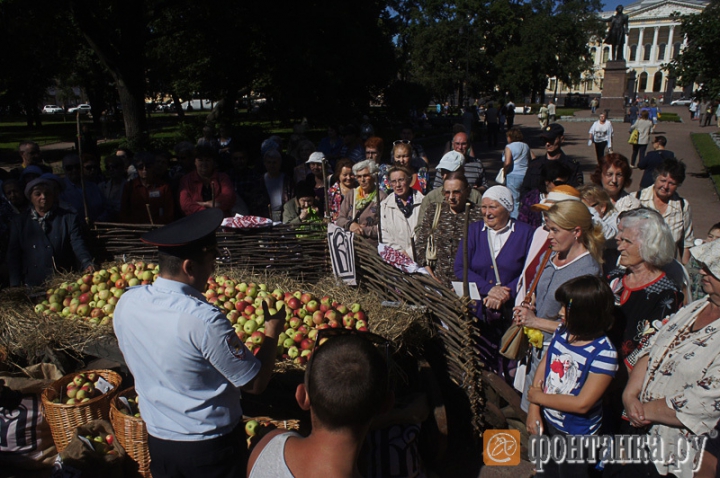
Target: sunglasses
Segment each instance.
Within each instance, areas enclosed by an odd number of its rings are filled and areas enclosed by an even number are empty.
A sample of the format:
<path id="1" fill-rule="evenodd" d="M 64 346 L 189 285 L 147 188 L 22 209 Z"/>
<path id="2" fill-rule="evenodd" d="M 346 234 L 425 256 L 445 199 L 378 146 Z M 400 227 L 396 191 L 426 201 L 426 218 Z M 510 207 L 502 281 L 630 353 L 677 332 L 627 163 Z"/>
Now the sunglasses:
<path id="1" fill-rule="evenodd" d="M 397 140 L 393 142 L 393 146 L 400 144 L 411 144 L 411 141 L 409 140 Z"/>

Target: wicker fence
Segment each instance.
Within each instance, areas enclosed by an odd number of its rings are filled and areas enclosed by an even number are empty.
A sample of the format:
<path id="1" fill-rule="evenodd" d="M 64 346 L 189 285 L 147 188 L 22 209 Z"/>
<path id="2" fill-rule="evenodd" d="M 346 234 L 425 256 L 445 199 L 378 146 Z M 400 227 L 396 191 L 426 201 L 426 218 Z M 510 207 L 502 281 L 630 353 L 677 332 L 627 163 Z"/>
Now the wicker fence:
<path id="1" fill-rule="evenodd" d="M 443 358 L 440 368 L 445 370 L 450 381 L 461 391 L 473 420 L 472 426 L 478 434 L 482 429 L 485 404 L 483 398 L 482 364 L 473 346 L 477 331 L 474 326 L 467 299 L 459 298 L 453 291 L 426 275 L 408 275 L 382 261 L 373 245 L 356 236 L 355 247 L 360 285 L 377 293 L 382 300 L 393 301 L 425 308 L 437 329 L 436 339 L 427 349 L 436 349 Z M 225 251 L 228 265 L 253 269 L 257 272 L 287 273 L 304 282 L 314 282 L 332 273 L 325 230 L 316 226 L 313 231 L 306 226 L 278 225 L 274 227 L 247 231 L 225 230 L 218 232 L 218 245 Z M 100 260 L 114 260 L 126 258 L 142 258 L 155 261 L 157 255 L 156 248 L 142 243 L 139 237 L 156 226 L 103 223 L 96 223 L 91 230 L 96 257 Z"/>

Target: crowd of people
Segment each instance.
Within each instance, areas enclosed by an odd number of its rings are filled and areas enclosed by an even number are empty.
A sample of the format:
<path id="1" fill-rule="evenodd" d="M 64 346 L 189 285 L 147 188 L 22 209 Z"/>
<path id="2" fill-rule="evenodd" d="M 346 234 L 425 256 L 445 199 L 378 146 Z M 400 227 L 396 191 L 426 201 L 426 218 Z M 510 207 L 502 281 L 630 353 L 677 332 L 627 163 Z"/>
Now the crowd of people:
<path id="1" fill-rule="evenodd" d="M 94 265 L 83 236 L 87 221 L 166 224 L 207 211 L 221 211 L 219 218 L 238 214 L 259 216 L 290 224 L 329 221 L 369 241 L 398 250 L 446 288 L 466 274 L 481 295 L 474 308 L 479 332 L 477 347 L 486 367 L 519 389 L 529 432 L 556 435 L 607 433 L 656 434 L 672 442 L 681 436 L 709 434 L 720 418 L 719 354 L 711 347 L 719 329 L 712 324 L 720 315 L 720 225 L 713 227 L 705 244 L 696 246 L 690 203 L 677 192 L 686 178 L 685 164 L 666 149 L 667 138 L 655 135 L 648 111 L 640 111 L 630 130 L 640 131 L 630 159 L 612 150 L 612 126 L 602 113 L 589 131 L 588 144 L 593 146 L 598 166 L 585 185 L 579 162 L 563 153 L 564 131 L 546 108 L 541 119 L 544 152 L 536 157 L 517 126 L 502 129 L 507 141 L 502 154 L 502 171 L 493 184 L 472 148 L 471 131 L 458 124 L 432 176 L 429 159 L 408 126 L 403 127 L 390 147 L 368 127 L 330 127 L 318 145 L 297 134 L 284 149 L 282 137 L 272 136 L 259 145 L 260 161 L 253 161 L 254 149 L 241 144 L 225 129 L 218 139 L 207 129 L 196 145 L 181 142 L 174 148 L 175 158 L 165 152 L 132 152 L 124 148 L 105 158 L 103 172 L 97 157 L 69 155 L 62 159 L 63 179 L 46 170 L 36 143 L 22 142 L 18 150 L 22 164 L 3 181 L 0 212 L 9 285 L 39 285 L 56 270 L 92 270 Z M 323 423 L 334 420 L 327 410 L 316 416 L 319 432 L 305 441 L 289 433 L 275 436 L 250 458 L 253 476 L 272 476 L 255 471 L 259 467 L 293 472 L 300 452 L 325 438 Z M 543 340 L 522 360 L 512 360 L 499 354 L 503 335 L 513 324 L 541 331 Z M 312 398 L 316 385 L 312 380 L 296 395 L 302 407 L 319 406 L 329 398 Z M 653 469 L 625 468 L 618 473 L 669 472 L 671 462 Z M 496 112 L 491 103 L 483 111 L 489 134 Z M 644 170 L 637 191 L 630 192 L 635 168 Z M 382 386 L 374 400 L 379 411 L 387 391 Z M 230 380 L 236 387 L 247 386 L 245 375 Z M 349 429 L 365 433 L 367 424 L 357 421 Z M 703 467 L 718 455 L 716 443 Z M 651 138 L 654 151 L 645 153 Z M 465 246 L 470 260 L 462 261 Z M 673 470 L 680 478 L 692 475 Z M 588 470 L 573 469 L 581 477 Z M 466 214 L 471 224 L 464 232 Z"/>

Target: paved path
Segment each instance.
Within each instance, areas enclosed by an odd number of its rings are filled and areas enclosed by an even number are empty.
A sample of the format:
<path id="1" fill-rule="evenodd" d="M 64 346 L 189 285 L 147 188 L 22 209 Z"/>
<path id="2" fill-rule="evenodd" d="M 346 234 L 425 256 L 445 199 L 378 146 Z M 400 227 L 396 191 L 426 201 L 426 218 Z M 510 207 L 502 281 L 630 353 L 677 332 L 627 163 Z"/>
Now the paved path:
<path id="1" fill-rule="evenodd" d="M 667 148 L 687 163 L 687 178 L 678 191 L 691 204 L 695 234 L 695 238 L 705 238 L 710 226 L 720 221 L 720 200 L 698 154 L 696 152 L 690 137 L 690 133 L 708 133 L 717 131 L 717 127 L 700 127 L 697 122 L 689 121 L 687 107 L 675 107 L 662 107 L 662 111 L 676 113 L 683 119 L 684 123 L 659 123 L 655 134 L 663 134 L 668 140 Z M 576 118 L 583 121 L 558 121 L 565 129 L 565 142 L 563 146 L 565 153 L 575 158 L 582 164 L 586 185 L 596 165 L 594 147 L 587 147 L 588 131 L 593 121 L 588 110 L 577 112 Z M 540 129 L 535 115 L 515 116 L 515 124 L 521 127 L 526 141 L 537 155 L 543 154 L 544 146 L 539 136 Z M 488 177 L 493 179 L 501 164 L 502 146 L 493 150 L 489 150 L 486 143 L 473 142 L 476 152 L 488 171 Z M 615 129 L 614 140 L 614 151 L 630 158 L 633 147 L 627 143 L 629 124 L 624 124 L 616 120 L 613 124 Z M 636 191 L 642 175 L 642 170 L 633 170 L 633 185 L 627 189 L 632 192 Z M 435 162 L 439 161 L 441 151 L 437 157 L 431 157 Z"/>

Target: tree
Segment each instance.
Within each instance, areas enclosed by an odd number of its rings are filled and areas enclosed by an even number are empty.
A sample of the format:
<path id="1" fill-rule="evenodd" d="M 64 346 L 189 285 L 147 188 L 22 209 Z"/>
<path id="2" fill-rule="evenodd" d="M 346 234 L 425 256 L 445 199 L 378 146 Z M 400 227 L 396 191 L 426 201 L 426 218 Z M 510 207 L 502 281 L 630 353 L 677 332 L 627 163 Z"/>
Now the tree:
<path id="1" fill-rule="evenodd" d="M 691 86 L 696 82 L 702 85 L 699 94 L 705 97 L 714 98 L 720 96 L 720 62 L 718 62 L 716 49 L 720 41 L 720 1 L 714 0 L 700 13 L 692 15 L 684 15 L 674 17 L 680 19 L 682 31 L 686 34 L 688 45 L 668 66 L 669 71 L 676 76 L 680 85 L 685 86 Z"/>

